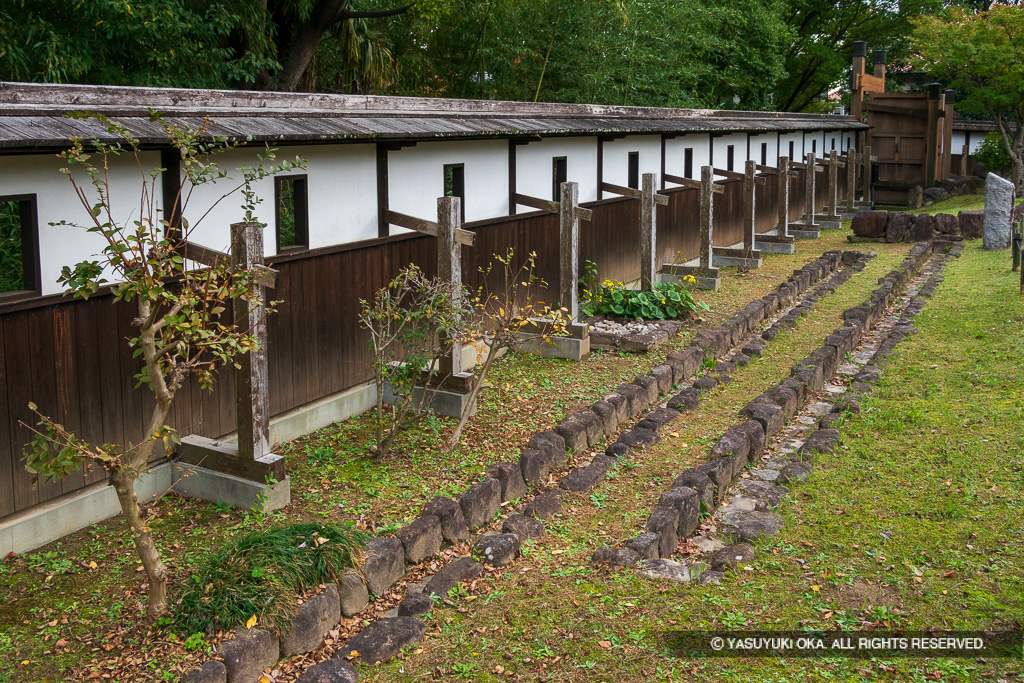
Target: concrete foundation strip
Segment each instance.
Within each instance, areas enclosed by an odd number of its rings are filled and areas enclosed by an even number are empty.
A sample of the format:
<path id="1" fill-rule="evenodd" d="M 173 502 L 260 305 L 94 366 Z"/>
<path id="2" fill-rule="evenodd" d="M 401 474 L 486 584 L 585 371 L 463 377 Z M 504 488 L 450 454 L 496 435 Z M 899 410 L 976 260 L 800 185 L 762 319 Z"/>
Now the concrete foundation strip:
<path id="1" fill-rule="evenodd" d="M 316 650 L 343 617 L 355 617 L 368 603 L 370 594 L 384 596 L 405 574 L 405 562 L 416 564 L 439 555 L 443 542 L 460 545 L 470 539 L 470 531 L 487 527 L 505 502 L 527 496 L 527 485 L 554 484 L 553 473 L 566 465 L 568 452 L 579 452 L 618 432 L 618 425 L 640 415 L 650 405 L 664 400 L 674 385 L 683 384 L 702 368 L 705 359 L 731 358 L 666 401 L 671 406 L 697 405 L 699 393 L 718 383 L 712 375 L 728 380 L 728 373 L 764 346 L 748 342 L 746 337 L 767 319 L 772 324 L 758 338 L 767 343 L 781 327 L 790 326 L 822 296 L 833 291 L 865 264 L 861 252 L 828 252 L 798 270 L 772 293 L 754 301 L 719 328 L 698 331 L 695 346 L 669 355 L 666 363 L 605 396 L 588 409 L 567 417 L 553 429 L 534 435 L 516 463 L 499 463 L 488 468 L 488 478 L 470 487 L 456 500 L 439 497 L 429 502 L 416 520 L 396 532 L 397 538 L 373 538 L 359 573 L 351 573 L 300 605 L 289 633 L 282 637 L 256 629 L 243 630 L 221 646 L 224 662 L 213 660 L 187 674 L 186 680 L 205 683 L 258 680 L 264 668 L 274 667 L 279 658 Z M 414 618 L 432 609 L 432 595 L 444 598 L 451 587 L 483 575 L 482 561 L 499 568 L 512 562 L 519 556 L 521 539 L 540 536 L 544 520 L 560 512 L 562 491 L 587 492 L 603 479 L 616 459 L 657 440 L 657 431 L 680 412 L 669 406 L 656 409 L 590 462 L 566 472 L 560 480 L 503 521 L 501 532 L 487 531 L 474 544 L 471 557 L 456 558 L 419 583 L 421 592 L 411 591 L 391 615 L 371 623 L 342 646 L 331 659 L 311 667 L 299 680 L 317 680 L 328 672 L 338 680 L 357 680 L 358 673 L 346 660 L 353 650 L 363 662 L 386 661 L 423 637 L 427 626 Z M 797 297 L 823 278 L 828 279 L 794 305 Z"/>
<path id="2" fill-rule="evenodd" d="M 772 512 L 788 493 L 779 484 L 806 480 L 812 471 L 811 461 L 816 453 L 830 453 L 838 445 L 839 433 L 830 427 L 846 412 L 860 412 L 855 396 L 839 397 L 834 404 L 816 403 L 802 421 L 820 425 L 807 439 L 793 439 L 786 454 L 795 456 L 795 462 L 775 457 L 755 480 L 740 482 L 741 494 L 732 498 L 723 511 L 726 494 L 748 465 L 759 461 L 764 447 L 811 394 L 821 391 L 843 395 L 845 388 L 823 384 L 837 372 L 852 375 L 854 389 L 866 394 L 879 375 L 878 364 L 905 338 L 916 331 L 911 324 L 941 279 L 940 268 L 947 259 L 960 254 L 963 244 L 952 244 L 947 253 L 935 255 L 922 275 L 917 275 L 932 251 L 932 243 L 917 243 L 899 268 L 889 273 L 866 302 L 843 313 L 846 325 L 827 337 L 826 344 L 792 367 L 791 378 L 766 391 L 740 411 L 749 419 L 729 429 L 711 450 L 709 462 L 681 473 L 648 518 L 644 533 L 616 548 L 598 548 L 592 556 L 593 563 L 627 567 L 643 560 L 642 576 L 680 580 L 720 581 L 722 570 L 753 560 L 753 549 L 746 542 L 779 532 L 783 519 Z M 741 543 L 728 547 L 716 541 L 700 543 L 703 549 L 716 551 L 709 568 L 703 563 L 688 565 L 669 560 L 681 540 L 691 537 L 698 525 L 701 510 L 718 508 L 717 517 L 734 528 Z M 885 328 L 875 351 L 862 370 L 851 364 L 840 367 L 841 360 L 874 328 Z M 900 317 L 889 324 L 878 325 L 884 312 L 915 277 L 924 281 L 917 296 L 908 297 Z"/>

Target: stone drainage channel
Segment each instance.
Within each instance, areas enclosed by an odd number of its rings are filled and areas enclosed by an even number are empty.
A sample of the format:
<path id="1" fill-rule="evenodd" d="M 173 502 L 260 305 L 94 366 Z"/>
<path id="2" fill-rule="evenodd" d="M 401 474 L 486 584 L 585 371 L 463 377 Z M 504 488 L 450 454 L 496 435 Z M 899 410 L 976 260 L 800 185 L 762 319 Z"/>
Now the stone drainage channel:
<path id="1" fill-rule="evenodd" d="M 900 269 L 891 272 L 865 304 L 843 312 L 847 325 L 829 336 L 826 345 L 793 367 L 793 377 L 805 381 L 806 401 L 779 390 L 786 382 L 761 395 L 740 412 L 752 419 L 730 429 L 712 449 L 710 462 L 680 474 L 669 492 L 663 493 L 642 534 L 618 548 L 599 548 L 591 558 L 595 563 L 625 566 L 639 565 L 639 573 L 647 578 L 718 583 L 729 570 L 753 561 L 755 552 L 750 542 L 777 534 L 784 520 L 775 512 L 790 492 L 782 485 L 809 480 L 816 455 L 834 454 L 841 438 L 835 427 L 848 414 L 859 414 L 859 398 L 870 392 L 894 347 L 916 331 L 912 323 L 940 282 L 946 261 L 961 254 L 963 243 L 954 243 L 948 250 L 936 254 L 917 272 L 925 257 L 932 253 L 932 243 L 916 244 Z M 688 557 L 682 563 L 668 558 L 680 548 Z M 697 519 L 702 508 L 715 511 L 701 524 Z M 778 415 L 794 418 L 791 426 L 783 430 Z M 760 454 L 767 442 L 768 450 L 763 459 Z"/>
<path id="2" fill-rule="evenodd" d="M 310 668 L 298 679 L 305 683 L 358 680 L 358 673 L 349 661 L 369 663 L 388 660 L 426 635 L 427 625 L 415 617 L 430 611 L 437 597 L 444 598 L 453 587 L 484 575 L 483 561 L 495 568 L 509 565 L 519 554 L 522 539 L 541 536 L 544 521 L 562 509 L 562 491 L 585 493 L 602 481 L 616 461 L 659 440 L 658 431 L 672 420 L 697 407 L 701 394 L 731 380 L 731 373 L 747 364 L 751 355 L 758 355 L 780 329 L 792 327 L 821 297 L 833 292 L 864 266 L 871 254 L 830 251 L 798 270 L 771 293 L 753 302 L 719 328 L 698 330 L 694 347 L 669 354 L 665 364 L 608 394 L 589 409 L 566 417 L 555 429 L 535 434 L 517 463 L 499 463 L 488 468 L 489 478 L 468 488 L 457 501 L 439 496 L 428 503 L 418 518 L 398 531 L 395 538 L 372 538 L 360 572 L 347 574 L 335 585 L 301 603 L 289 633 L 282 636 L 258 629 L 244 629 L 221 646 L 223 661 L 212 660 L 185 676 L 194 683 L 256 683 L 277 665 L 279 658 L 312 652 L 334 655 Z M 371 619 L 382 610 L 367 607 L 370 593 L 386 604 L 398 603 L 403 587 L 406 593 L 400 604 L 366 626 L 345 643 L 321 648 L 326 636 L 338 628 L 340 617 Z M 619 427 L 664 401 L 674 386 L 683 388 L 589 462 L 571 469 L 559 479 L 552 475 L 568 463 L 567 452 L 577 454 L 618 433 Z M 529 503 L 503 520 L 500 532 L 486 529 L 505 503 L 522 497 Z M 483 531 L 469 557 L 465 557 L 471 530 Z M 717 361 L 712 371 L 689 383 L 708 359 Z M 527 487 L 550 487 L 529 500 Z M 814 283 L 819 283 L 812 292 L 793 302 Z M 406 575 L 406 562 L 417 566 Z M 445 557 L 454 559 L 438 570 Z M 442 553 L 442 541 L 451 545 Z"/>

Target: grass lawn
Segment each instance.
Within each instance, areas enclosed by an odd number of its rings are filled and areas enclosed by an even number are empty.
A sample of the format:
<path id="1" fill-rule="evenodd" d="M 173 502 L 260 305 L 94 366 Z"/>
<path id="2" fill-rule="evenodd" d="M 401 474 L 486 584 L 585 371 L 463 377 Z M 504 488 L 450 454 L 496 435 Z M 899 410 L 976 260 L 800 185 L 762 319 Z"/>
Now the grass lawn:
<path id="1" fill-rule="evenodd" d="M 481 583 L 481 599 L 438 610 L 433 620 L 444 635 L 423 641 L 421 652 L 379 671 L 380 680 L 428 679 L 440 667 L 439 679 L 484 679 L 498 668 L 524 678 L 633 680 L 692 671 L 706 680 L 721 680 L 723 663 L 743 673 L 745 662 L 686 663 L 665 657 L 654 634 L 671 626 L 778 622 L 778 629 L 822 616 L 817 607 L 861 591 L 864 603 L 835 609 L 830 619 L 852 618 L 880 607 L 899 607 L 934 583 L 960 597 L 959 583 L 919 559 L 913 565 L 926 568 L 923 584 L 904 586 L 907 571 L 881 571 L 911 551 L 895 553 L 893 546 L 913 539 L 925 551 L 955 529 L 960 548 L 970 526 L 985 557 L 963 552 L 963 562 L 991 570 L 978 576 L 961 571 L 966 609 L 950 606 L 950 619 L 987 618 L 980 595 L 997 578 L 1004 594 L 1020 594 L 1019 533 L 993 527 L 988 540 L 984 524 L 1017 519 L 998 491 L 1021 482 L 1020 391 L 999 402 L 982 397 L 989 382 L 1010 382 L 1012 362 L 1004 352 L 975 362 L 970 354 L 1013 342 L 1021 353 L 1021 302 L 993 289 L 1001 277 L 1012 294 L 1013 277 L 994 271 L 974 284 L 966 275 L 988 267 L 992 257 L 971 245 L 919 320 L 922 333 L 905 343 L 863 419 L 847 425 L 847 450 L 835 462 L 825 461 L 788 515 L 804 524 L 790 526 L 741 582 L 731 577 L 720 589 L 658 586 L 623 574 L 593 573 L 586 561 L 601 535 L 618 540 L 635 534 L 670 474 L 699 459 L 745 401 L 787 374 L 790 365 L 838 325 L 838 312 L 865 299 L 878 279 L 901 260 L 909 245 L 871 244 L 880 256 L 836 293 L 822 300 L 812 314 L 768 346 L 764 357 L 737 373 L 734 383 L 713 393 L 676 433 L 625 467 L 588 497 L 569 502 L 565 516 L 548 524 L 545 538 L 526 546 L 524 557 L 504 575 Z M 718 323 L 825 250 L 850 248 L 843 231 L 824 231 L 820 240 L 799 242 L 796 256 L 766 256 L 764 267 L 745 276 L 727 268 L 722 291 L 697 294 L 713 310 L 648 357 L 599 352 L 583 363 L 519 356 L 500 359 L 481 398 L 481 408 L 454 454 L 439 449 L 455 421 L 438 417 L 403 435 L 391 460 L 377 464 L 366 453 L 370 422 L 357 417 L 280 447 L 292 478 L 293 503 L 273 520 L 353 520 L 361 527 L 385 534 L 415 517 L 425 499 L 460 492 L 491 463 L 516 458 L 530 434 L 589 404 L 611 387 L 660 362 L 666 352 L 687 346 L 697 325 Z M 0 566 L 0 681 L 58 681 L 109 673 L 113 680 L 175 680 L 217 640 L 140 626 L 145 582 L 122 522 L 115 518 Z M 267 525 L 272 519 L 215 505 L 167 497 L 148 511 L 174 582 L 183 579 L 209 550 L 234 535 Z M 933 458 L 931 442 L 941 436 L 968 454 L 962 475 L 942 491 L 977 491 L 949 499 L 965 511 L 926 534 L 909 527 L 923 519 L 898 515 L 877 521 L 894 531 L 888 542 L 869 529 L 877 510 L 912 510 L 916 499 L 931 503 L 934 498 L 880 474 L 889 467 L 915 487 L 926 483 L 905 448 L 920 429 L 921 457 Z M 920 371 L 939 401 L 915 387 L 906 398 L 895 392 L 914 387 L 905 358 L 916 352 L 929 359 Z M 810 596 L 795 557 L 834 573 Z M 884 415 L 903 421 L 904 435 L 867 423 Z M 920 595 L 918 606 L 898 618 L 912 622 L 939 598 Z M 957 368 L 985 374 L 959 376 L 946 397 L 942 377 Z M 930 421 L 958 408 L 967 416 L 938 429 Z M 1019 615 L 1020 604 L 997 594 L 991 607 Z M 967 446 L 985 438 L 987 447 L 1006 441 L 1001 454 Z M 943 567 L 948 555 L 929 549 L 928 562 Z M 987 566 L 992 547 L 1011 565 Z M 983 340 L 967 333 L 976 310 Z M 755 660 L 748 670 L 773 671 L 768 660 Z M 980 473 L 993 479 L 987 488 L 969 481 Z M 894 445 L 891 458 L 877 449 L 888 437 Z M 865 473 L 864 453 L 880 460 Z M 866 511 L 856 507 L 863 494 L 871 504 Z M 1007 424 L 1013 409 L 1017 430 Z M 832 514 L 841 505 L 847 517 Z"/>

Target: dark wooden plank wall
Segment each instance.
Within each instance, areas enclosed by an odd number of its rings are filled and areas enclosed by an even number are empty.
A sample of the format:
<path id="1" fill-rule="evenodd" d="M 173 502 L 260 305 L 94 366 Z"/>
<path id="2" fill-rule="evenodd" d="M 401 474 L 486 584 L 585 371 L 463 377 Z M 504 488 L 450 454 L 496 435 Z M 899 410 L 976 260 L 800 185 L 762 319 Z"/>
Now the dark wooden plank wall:
<path id="1" fill-rule="evenodd" d="M 132 335 L 133 304 L 114 303 L 111 296 L 96 296 L 87 301 L 70 300 L 0 312 L 0 518 L 104 479 L 103 471 L 77 472 L 58 482 L 37 481 L 24 470 L 20 453 L 31 435 L 18 421 L 33 423 L 27 404 L 31 401 L 87 441 L 106 443 L 137 442 L 154 403 L 150 394 L 135 388 L 134 376 L 141 368 L 141 360 L 133 358 L 125 339 Z M 289 257 L 274 265 L 281 271 L 272 298 L 282 301 L 268 323 L 268 351 L 272 414 L 277 415 L 368 381 L 370 352 L 359 324 L 360 299 L 369 299 L 408 263 L 416 263 L 432 276 L 436 270 L 436 239 L 418 235 L 299 258 Z M 477 245 L 463 248 L 463 281 L 474 290 L 485 283 L 479 270 L 511 247 L 521 263 L 531 251 L 537 254 L 536 274 L 548 284 L 542 298 L 558 289 L 558 217 L 537 212 L 469 225 L 477 234 Z M 593 221 L 581 223 L 580 250 L 581 269 L 588 259 L 598 264 L 599 277 L 632 282 L 639 278 L 639 201 L 616 197 L 586 204 L 594 211 Z M 180 389 L 169 422 L 181 432 L 216 437 L 233 432 L 235 417 L 233 372 L 222 372 L 212 392 L 188 383 Z M 661 264 L 697 257 L 699 191 L 678 188 L 664 191 L 670 204 L 658 208 L 658 257 Z M 741 240 L 742 182 L 724 182 L 725 194 L 715 196 L 715 245 L 730 244 Z M 762 232 L 774 227 L 777 179 L 771 175 L 758 192 L 757 229 Z M 793 178 L 791 217 L 799 217 L 802 207 L 799 178 Z M 488 284 L 493 290 L 501 287 L 504 274 L 496 266 Z"/>

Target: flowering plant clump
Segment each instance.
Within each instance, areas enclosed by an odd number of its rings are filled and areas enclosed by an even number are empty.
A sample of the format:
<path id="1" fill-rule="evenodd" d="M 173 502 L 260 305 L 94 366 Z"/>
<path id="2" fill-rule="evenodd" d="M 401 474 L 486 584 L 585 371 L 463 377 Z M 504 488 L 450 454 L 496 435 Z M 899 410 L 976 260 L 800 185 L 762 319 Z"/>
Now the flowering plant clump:
<path id="1" fill-rule="evenodd" d="M 582 291 L 581 300 L 581 312 L 587 315 L 603 314 L 651 320 L 660 320 L 686 317 L 699 306 L 706 309 L 708 305 L 695 303 L 689 286 L 696 282 L 692 275 L 684 278 L 686 284 L 668 283 L 655 284 L 653 291 L 643 291 L 631 289 L 622 281 L 604 280 L 599 283 L 588 284 Z"/>

